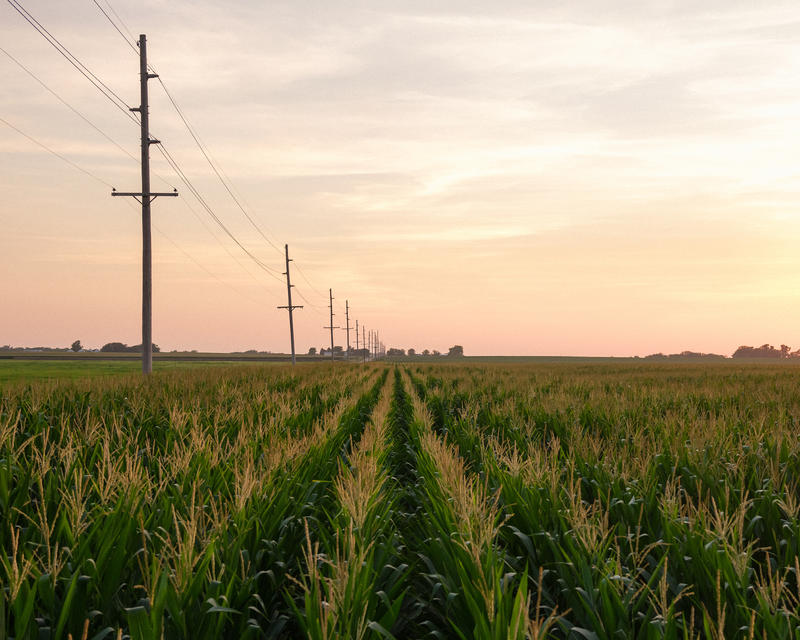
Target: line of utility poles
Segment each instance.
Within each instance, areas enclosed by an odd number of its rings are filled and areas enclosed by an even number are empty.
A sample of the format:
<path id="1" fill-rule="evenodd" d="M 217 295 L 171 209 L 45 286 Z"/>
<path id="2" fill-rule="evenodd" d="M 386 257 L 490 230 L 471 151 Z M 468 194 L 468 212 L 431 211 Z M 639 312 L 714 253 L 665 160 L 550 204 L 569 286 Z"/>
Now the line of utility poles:
<path id="1" fill-rule="evenodd" d="M 141 34 L 138 42 L 140 58 L 140 107 L 130 108 L 130 112 L 139 112 L 141 129 L 141 192 L 118 192 L 113 188 L 111 196 L 130 196 L 138 200 L 142 206 L 142 372 L 146 375 L 152 373 L 152 257 L 151 234 L 151 202 L 159 196 L 178 196 L 177 189 L 172 192 L 158 193 L 150 191 L 149 148 L 151 144 L 157 144 L 161 141 L 149 138 L 149 113 L 148 80 L 159 76 L 148 72 L 146 45 L 146 36 Z"/>
<path id="2" fill-rule="evenodd" d="M 150 145 L 161 142 L 150 137 L 149 126 L 149 109 L 148 80 L 158 77 L 156 73 L 149 73 L 147 61 L 146 36 L 142 33 L 139 38 L 140 94 L 140 106 L 129 109 L 139 113 L 141 129 L 141 192 L 119 192 L 114 188 L 111 195 L 134 197 L 142 205 L 142 370 L 145 375 L 152 373 L 152 252 L 151 229 L 151 203 L 159 196 L 178 196 L 177 188 L 170 192 L 150 192 Z M 302 309 L 304 305 L 292 305 L 292 290 L 288 244 L 285 244 L 285 254 L 287 297 L 287 304 L 276 308 L 288 310 L 292 365 L 296 365 L 296 355 L 294 334 L 293 313 L 294 309 Z M 377 332 L 370 331 L 368 347 L 365 328 L 362 324 L 362 336 L 361 344 L 364 351 L 364 362 L 369 354 L 373 358 L 381 357 L 383 347 L 379 342 Z M 334 329 L 342 328 L 333 324 L 334 315 L 332 289 L 329 290 L 330 325 L 324 328 L 330 330 L 331 359 L 334 360 Z M 346 332 L 347 332 L 345 358 L 349 360 L 350 348 L 350 333 L 349 300 L 345 300 Z M 356 320 L 356 349 L 359 350 L 358 320 Z"/>
<path id="3" fill-rule="evenodd" d="M 302 309 L 304 305 L 293 305 L 292 302 L 291 290 L 293 286 L 290 281 L 290 269 L 289 264 L 291 261 L 288 252 L 288 244 L 285 244 L 285 253 L 286 269 L 285 273 L 286 277 L 288 304 L 277 308 L 282 309 L 288 309 L 291 350 L 291 358 L 293 367 L 296 363 L 295 342 L 294 338 L 293 315 L 293 309 Z"/>
<path id="4" fill-rule="evenodd" d="M 383 355 L 382 344 L 379 340 L 379 332 L 370 330 L 368 334 L 366 328 L 362 323 L 359 334 L 359 322 L 356 318 L 355 323 L 356 353 L 362 352 L 364 363 L 368 358 L 375 359 Z M 334 329 L 346 329 L 346 347 L 344 353 L 345 359 L 349 359 L 351 349 L 350 336 L 351 330 L 349 300 L 345 300 L 345 310 L 346 324 L 344 328 L 334 324 L 333 298 L 332 287 L 329 291 L 329 314 L 330 324 L 322 328 L 330 331 L 330 352 L 331 360 L 335 360 L 335 348 Z M 289 263 L 293 261 L 289 258 L 288 245 L 285 245 L 286 274 L 287 290 L 287 305 L 278 306 L 277 309 L 287 309 L 289 313 L 289 323 L 292 365 L 296 364 L 296 355 L 294 335 L 293 314 L 293 309 L 302 309 L 304 305 L 292 305 L 291 289 L 295 286 L 291 284 Z"/>

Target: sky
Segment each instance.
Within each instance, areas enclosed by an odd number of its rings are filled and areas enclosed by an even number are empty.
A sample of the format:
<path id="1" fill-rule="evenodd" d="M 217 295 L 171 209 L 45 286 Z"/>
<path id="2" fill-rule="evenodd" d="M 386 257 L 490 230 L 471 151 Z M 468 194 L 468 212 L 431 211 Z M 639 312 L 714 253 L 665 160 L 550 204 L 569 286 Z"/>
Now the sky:
<path id="1" fill-rule="evenodd" d="M 637 355 L 688 350 L 731 354 L 738 345 L 800 344 L 800 163 L 800 3 L 792 2 L 685 1 L 408 1 L 97 0 L 123 31 L 147 34 L 150 61 L 258 228 L 253 227 L 202 156 L 157 80 L 150 80 L 151 128 L 229 231 L 272 272 L 263 270 L 223 233 L 156 150 L 152 150 L 153 188 L 181 193 L 153 203 L 153 336 L 162 349 L 288 351 L 288 328 L 282 247 L 288 242 L 293 263 L 297 352 L 329 345 L 328 290 L 333 288 L 335 324 L 344 326 L 347 299 L 352 323 L 378 331 L 387 347 L 441 350 L 460 343 L 468 355 Z M 141 342 L 141 220 L 135 201 L 110 197 L 110 190 L 139 191 L 139 129 L 47 43 L 7 2 L 0 9 L 0 127 L 0 344 L 67 346 L 77 338 L 87 347 Z M 19 0 L 28 11 L 131 107 L 139 103 L 138 57 L 92 0 Z M 68 108 L 15 62 L 9 54 L 127 152 L 131 158 Z M 42 149 L 9 124 L 83 168 L 89 175 Z"/>

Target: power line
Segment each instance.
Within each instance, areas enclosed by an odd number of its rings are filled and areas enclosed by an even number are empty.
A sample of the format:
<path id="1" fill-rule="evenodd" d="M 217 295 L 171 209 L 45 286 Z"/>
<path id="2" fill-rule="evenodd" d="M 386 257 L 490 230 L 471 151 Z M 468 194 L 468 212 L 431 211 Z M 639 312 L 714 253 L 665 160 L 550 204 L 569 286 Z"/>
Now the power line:
<path id="1" fill-rule="evenodd" d="M 160 235 L 198 267 L 218 282 L 234 291 L 238 294 L 246 298 L 251 302 L 258 304 L 258 301 L 229 283 L 225 281 L 210 270 L 179 245 L 165 232 L 157 225 L 154 222 L 152 225 L 156 232 Z M 139 213 L 136 207 L 128 200 L 124 201 L 134 212 Z"/>
<path id="2" fill-rule="evenodd" d="M 183 198 L 182 201 L 192 214 L 201 224 L 211 236 L 215 240 L 243 271 L 249 275 L 260 287 L 262 284 L 253 274 L 228 247 L 214 232 L 203 217 L 194 209 L 186 198 Z"/>
<path id="3" fill-rule="evenodd" d="M 138 126 L 140 121 L 130 112 L 127 103 L 94 74 L 56 38 L 29 12 L 20 4 L 19 0 L 6 0 L 10 5 L 63 57 L 77 70 L 117 108 L 122 112 Z"/>
<path id="4" fill-rule="evenodd" d="M 294 284 L 296 292 L 304 302 L 305 302 L 314 310 L 322 316 L 322 307 L 311 302 L 300 290 L 296 289 Z"/>
<path id="5" fill-rule="evenodd" d="M 268 237 L 246 210 L 229 185 L 215 165 L 201 140 L 189 123 L 176 101 L 159 76 L 158 80 L 169 100 L 172 104 L 184 125 L 198 147 L 207 162 L 223 186 L 250 223 L 267 243 L 275 249 L 278 253 L 282 253 L 281 249 Z"/>
<path id="6" fill-rule="evenodd" d="M 135 156 L 123 147 L 90 120 L 86 116 L 64 99 L 28 68 L 1 46 L 0 51 L 16 64 L 46 90 L 96 131 L 123 153 L 138 163 L 139 161 Z"/>
<path id="7" fill-rule="evenodd" d="M 131 42 L 136 42 L 136 39 L 130 30 L 111 4 L 109 0 L 104 0 L 105 4 L 114 15 L 125 30 L 129 37 Z M 135 52 L 138 54 L 138 51 Z"/>
<path id="8" fill-rule="evenodd" d="M 272 272 L 273 270 L 269 267 L 242 244 L 238 239 L 228 228 L 217 215 L 206 201 L 183 171 L 169 152 L 162 143 L 157 147 L 178 176 L 206 211 L 217 224 L 240 249 L 258 266 L 271 277 L 284 284 L 282 280 Z"/>
<path id="9" fill-rule="evenodd" d="M 303 270 L 296 264 L 295 266 L 300 274 L 309 286 L 315 293 L 321 297 L 324 297 L 324 294 L 317 289 L 311 282 L 305 274 Z"/>
<path id="10" fill-rule="evenodd" d="M 67 101 L 20 61 L 0 46 L 0 51 L 16 64 L 46 90 L 85 122 L 119 150 L 138 164 L 140 160 L 131 153 L 99 127 L 80 111 Z M 161 175 L 154 172 L 154 175 L 165 184 L 174 189 L 174 185 L 172 184 Z"/>
<path id="11" fill-rule="evenodd" d="M 262 229 L 248 213 L 240 200 L 234 192 L 232 181 L 227 177 L 221 165 L 218 169 L 206 146 L 202 141 L 200 137 L 188 121 L 182 110 L 160 76 L 158 76 L 158 80 L 169 100 L 172 104 L 184 125 L 208 164 L 231 197 L 250 223 L 267 243 L 280 253 L 282 253 L 275 243 L 266 235 Z M 298 264 L 295 261 L 295 267 L 306 282 L 318 295 L 323 296 L 312 284 Z M 297 290 L 297 294 L 313 309 L 321 312 L 322 307 L 311 302 L 301 291 Z"/>
<path id="12" fill-rule="evenodd" d="M 198 267 L 219 283 L 229 288 L 238 294 L 246 298 L 251 302 L 258 304 L 261 303 L 229 283 L 226 282 L 216 275 L 173 240 L 162 230 L 154 223 L 153 227 L 158 233 Z M 128 201 L 128 204 L 135 209 L 134 205 Z"/>
<path id="13" fill-rule="evenodd" d="M 139 52 L 133 42 L 128 40 L 113 20 L 103 8 L 97 1 L 98 0 L 93 0 L 93 2 L 123 39 L 131 48 L 137 56 Z M 109 8 L 113 10 L 109 4 Z"/>
<path id="14" fill-rule="evenodd" d="M 113 188 L 111 184 L 107 182 L 90 171 L 82 167 L 68 158 L 55 151 L 43 143 L 34 138 L 23 131 L 0 116 L 0 121 L 4 124 L 46 151 L 51 154 L 72 166 L 74 168 L 78 170 L 109 188 Z"/>
<path id="15" fill-rule="evenodd" d="M 193 215 L 213 238 L 245 273 L 252 278 L 255 283 L 260 286 L 264 286 L 242 262 L 214 232 L 203 217 L 194 209 L 186 198 L 182 198 L 181 200 Z M 274 293 L 265 287 L 265 290 L 272 294 Z"/>

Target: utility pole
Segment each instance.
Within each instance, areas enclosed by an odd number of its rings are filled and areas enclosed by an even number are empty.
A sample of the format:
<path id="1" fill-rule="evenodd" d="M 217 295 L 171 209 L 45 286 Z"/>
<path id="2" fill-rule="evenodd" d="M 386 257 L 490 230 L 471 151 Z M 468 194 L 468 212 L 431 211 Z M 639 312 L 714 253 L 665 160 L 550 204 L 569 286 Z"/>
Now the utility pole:
<path id="1" fill-rule="evenodd" d="M 170 193 L 154 193 L 150 191 L 149 146 L 160 142 L 150 138 L 149 123 L 148 79 L 159 77 L 148 71 L 146 48 L 146 36 L 141 34 L 138 42 L 140 57 L 140 106 L 129 110 L 139 113 L 141 129 L 141 192 L 118 192 L 113 188 L 111 196 L 128 196 L 136 198 L 142 204 L 142 250 L 143 256 L 142 269 L 142 370 L 145 375 L 152 373 L 152 260 L 151 237 L 151 203 L 157 196 L 178 196 L 177 189 Z"/>
<path id="2" fill-rule="evenodd" d="M 359 336 L 358 323 L 358 319 L 356 319 L 355 324 L 356 347 L 356 351 L 358 354 L 359 348 Z"/>
<path id="3" fill-rule="evenodd" d="M 349 360 L 350 340 L 350 336 L 349 313 L 349 302 L 350 301 L 346 300 L 346 350 L 346 354 L 345 358 Z"/>
<path id="4" fill-rule="evenodd" d="M 288 301 L 288 305 L 276 307 L 280 309 L 287 309 L 289 317 L 290 338 L 291 346 L 291 358 L 293 367 L 296 363 L 295 344 L 294 338 L 293 319 L 293 309 L 302 309 L 303 305 L 292 305 L 291 289 L 293 286 L 290 282 L 290 273 L 289 264 L 291 261 L 288 255 L 288 244 L 285 244 L 285 251 L 286 269 L 285 273 L 286 277 Z"/>
<path id="5" fill-rule="evenodd" d="M 323 328 L 330 329 L 331 351 L 331 360 L 334 361 L 334 337 L 333 330 L 341 327 L 333 326 L 333 319 L 334 317 L 332 301 L 333 301 L 332 293 L 332 289 L 329 289 L 329 294 L 330 300 L 329 304 L 330 312 L 330 326 Z"/>
<path id="6" fill-rule="evenodd" d="M 364 350 L 364 363 L 366 363 L 367 357 L 367 348 L 366 331 L 364 326 L 362 324 L 362 347 Z"/>

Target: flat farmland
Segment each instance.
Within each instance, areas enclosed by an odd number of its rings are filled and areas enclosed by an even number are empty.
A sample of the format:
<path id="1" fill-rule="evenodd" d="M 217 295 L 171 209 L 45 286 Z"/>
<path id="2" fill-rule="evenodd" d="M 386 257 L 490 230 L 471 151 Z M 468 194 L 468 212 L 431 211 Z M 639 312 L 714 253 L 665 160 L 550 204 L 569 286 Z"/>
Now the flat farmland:
<path id="1" fill-rule="evenodd" d="M 0 379 L 0 638 L 516 638 L 799 638 L 800 602 L 800 369 L 794 365 L 576 363 L 344 364 L 197 366 L 158 370 L 148 379 L 121 370 L 90 378 L 36 380 L 21 374 Z"/>

